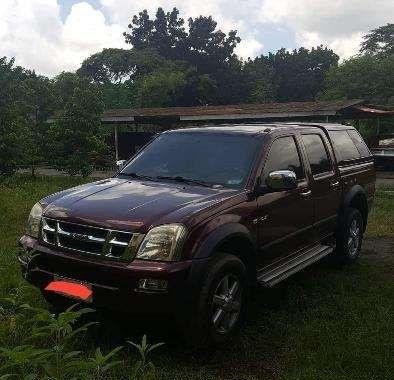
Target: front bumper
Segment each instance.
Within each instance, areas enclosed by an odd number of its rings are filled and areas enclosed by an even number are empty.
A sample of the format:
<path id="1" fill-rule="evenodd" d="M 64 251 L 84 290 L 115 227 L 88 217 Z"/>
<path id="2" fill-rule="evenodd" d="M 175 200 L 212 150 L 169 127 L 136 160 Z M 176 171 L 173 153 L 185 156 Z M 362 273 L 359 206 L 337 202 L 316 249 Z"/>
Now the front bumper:
<path id="1" fill-rule="evenodd" d="M 193 292 L 197 282 L 194 274 L 198 271 L 192 269 L 193 264 L 200 268 L 204 261 L 199 260 L 193 260 L 174 262 L 156 262 L 141 260 L 135 260 L 129 263 L 108 260 L 94 256 L 58 251 L 41 244 L 38 240 L 25 235 L 19 240 L 22 251 L 19 259 L 23 275 L 27 281 L 43 290 L 55 278 L 60 277 L 87 283 L 91 285 L 93 293 L 92 303 L 96 306 L 132 312 L 172 312 L 188 306 L 194 297 Z M 165 281 L 167 285 L 166 290 L 151 291 L 141 290 L 139 284 L 142 279 L 156 279 Z"/>

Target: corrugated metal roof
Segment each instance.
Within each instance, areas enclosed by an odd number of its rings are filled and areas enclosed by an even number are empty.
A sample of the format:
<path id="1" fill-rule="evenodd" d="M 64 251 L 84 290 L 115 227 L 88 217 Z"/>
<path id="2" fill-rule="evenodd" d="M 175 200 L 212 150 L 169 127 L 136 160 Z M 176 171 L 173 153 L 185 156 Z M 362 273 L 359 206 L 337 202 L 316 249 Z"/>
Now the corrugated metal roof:
<path id="1" fill-rule="evenodd" d="M 305 102 L 275 103 L 245 104 L 237 105 L 213 106 L 191 107 L 146 108 L 112 109 L 105 111 L 102 118 L 103 122 L 116 122 L 129 121 L 141 119 L 150 119 L 155 120 L 161 118 L 173 118 L 177 120 L 197 120 L 230 119 L 284 117 L 324 115 L 335 115 L 342 110 L 356 105 L 360 105 L 365 102 L 360 99 L 351 99 L 353 100 L 329 101 Z"/>

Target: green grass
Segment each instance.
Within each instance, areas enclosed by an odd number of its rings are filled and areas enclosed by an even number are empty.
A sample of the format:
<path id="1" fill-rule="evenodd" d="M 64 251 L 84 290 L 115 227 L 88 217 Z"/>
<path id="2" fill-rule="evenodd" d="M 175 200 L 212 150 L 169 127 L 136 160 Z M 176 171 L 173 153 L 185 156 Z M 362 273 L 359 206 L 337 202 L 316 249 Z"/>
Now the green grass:
<path id="1" fill-rule="evenodd" d="M 258 290 L 251 301 L 247 325 L 237 342 L 216 351 L 193 351 L 186 348 L 167 319 L 154 317 L 143 320 L 136 317 L 124 316 L 121 323 L 107 320 L 76 348 L 91 352 L 99 344 L 105 351 L 121 343 L 130 336 L 137 341 L 145 331 L 152 341 L 165 340 L 166 346 L 153 355 L 160 379 L 333 379 L 366 379 L 392 379 L 394 368 L 392 357 L 394 350 L 394 259 L 382 261 L 365 257 L 356 264 L 351 266 L 342 266 L 326 260 L 298 274 L 271 290 Z M 0 184 L 0 297 L 7 296 L 11 290 L 26 285 L 21 278 L 15 258 L 18 237 L 23 233 L 26 218 L 32 205 L 45 195 L 76 184 L 83 180 L 60 177 L 30 179 L 29 177 L 19 176 L 4 180 Z M 366 234 L 371 237 L 394 236 L 394 202 L 393 189 L 383 188 L 378 191 Z M 0 326 L 0 347 L 17 343 L 12 339 L 18 326 L 3 322 Z M 34 305 L 46 306 L 37 290 L 27 285 L 23 295 L 24 300 Z M 110 379 L 119 379 L 122 372 L 118 371 Z M 125 362 L 136 358 L 123 354 Z"/>
<path id="2" fill-rule="evenodd" d="M 394 187 L 385 186 L 381 186 L 376 193 L 373 208 L 370 214 L 367 231 L 366 230 L 367 236 L 374 237 L 382 237 L 389 236 L 394 237 Z"/>

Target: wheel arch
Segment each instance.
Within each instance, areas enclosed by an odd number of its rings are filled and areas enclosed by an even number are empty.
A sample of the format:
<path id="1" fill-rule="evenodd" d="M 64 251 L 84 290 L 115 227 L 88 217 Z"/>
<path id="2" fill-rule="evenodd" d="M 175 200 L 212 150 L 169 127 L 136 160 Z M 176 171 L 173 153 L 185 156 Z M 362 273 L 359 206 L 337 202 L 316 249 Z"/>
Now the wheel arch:
<path id="1" fill-rule="evenodd" d="M 250 231 L 243 225 L 239 223 L 228 223 L 217 228 L 211 232 L 197 250 L 194 256 L 195 259 L 211 258 L 216 254 L 224 252 L 232 254 L 240 259 L 244 264 L 252 280 L 256 275 L 256 243 Z"/>
<path id="2" fill-rule="evenodd" d="M 365 189 L 359 185 L 355 185 L 347 192 L 342 203 L 342 210 L 341 215 L 347 207 L 351 207 L 359 210 L 363 218 L 364 225 L 363 228 L 365 230 L 367 222 L 368 216 L 368 208 L 367 195 Z"/>

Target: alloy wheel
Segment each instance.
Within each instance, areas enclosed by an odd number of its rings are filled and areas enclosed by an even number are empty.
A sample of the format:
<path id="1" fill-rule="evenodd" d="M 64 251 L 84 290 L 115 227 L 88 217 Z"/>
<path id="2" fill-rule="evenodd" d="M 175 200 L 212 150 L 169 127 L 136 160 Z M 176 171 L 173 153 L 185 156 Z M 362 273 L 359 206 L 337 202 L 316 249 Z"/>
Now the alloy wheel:
<path id="1" fill-rule="evenodd" d="M 239 277 L 234 274 L 226 274 L 219 282 L 213 294 L 212 301 L 212 309 L 211 320 L 215 330 L 221 334 L 226 334 L 234 327 L 240 316 L 242 304 L 242 285 Z"/>

